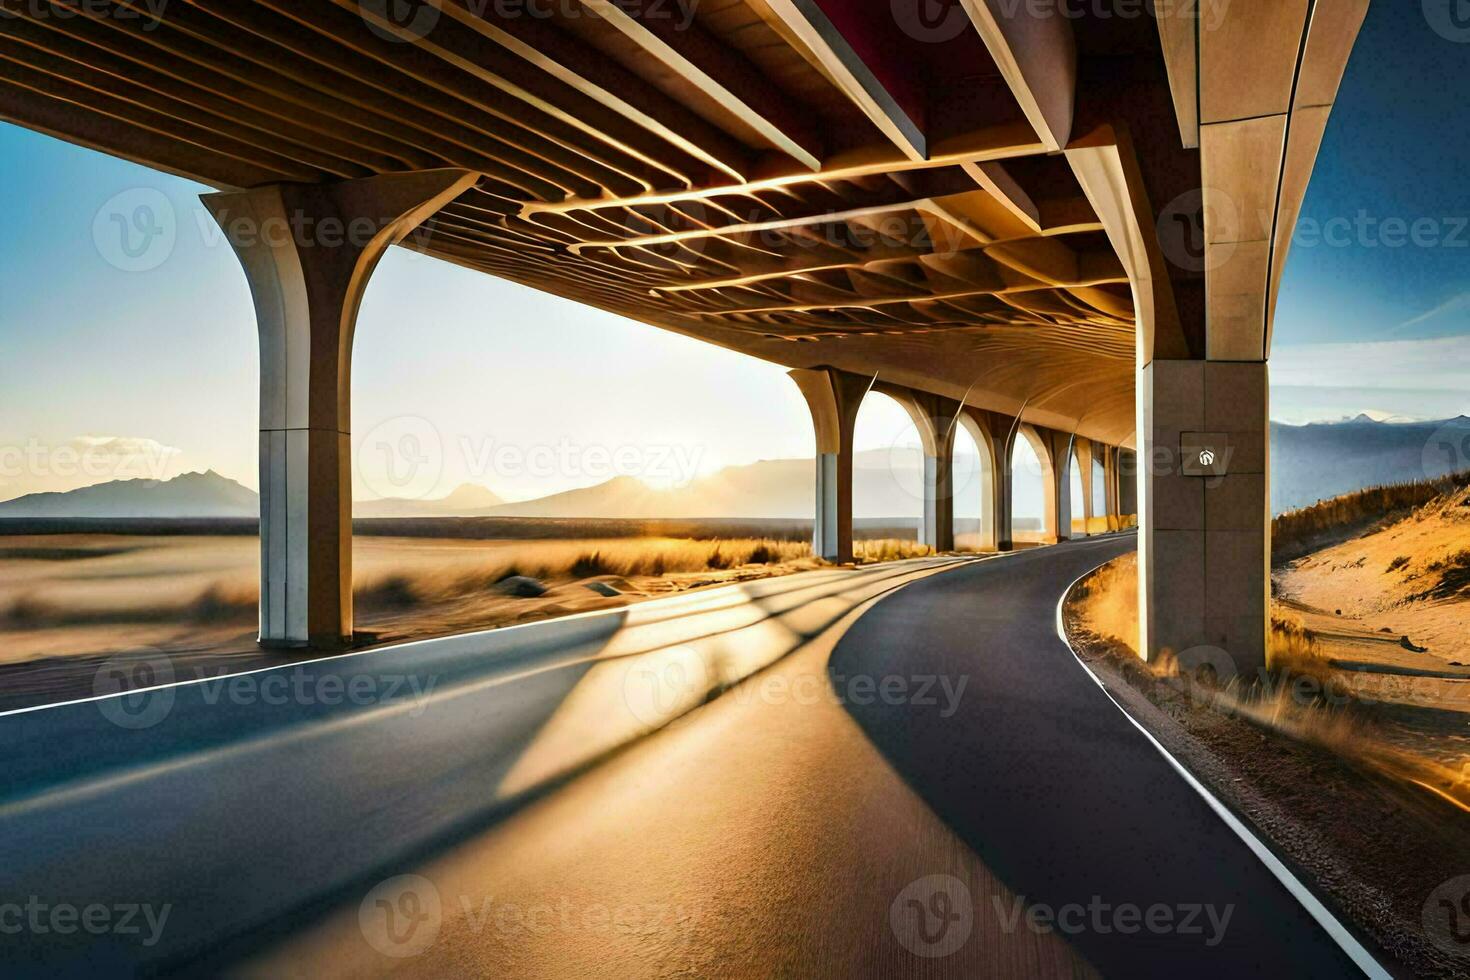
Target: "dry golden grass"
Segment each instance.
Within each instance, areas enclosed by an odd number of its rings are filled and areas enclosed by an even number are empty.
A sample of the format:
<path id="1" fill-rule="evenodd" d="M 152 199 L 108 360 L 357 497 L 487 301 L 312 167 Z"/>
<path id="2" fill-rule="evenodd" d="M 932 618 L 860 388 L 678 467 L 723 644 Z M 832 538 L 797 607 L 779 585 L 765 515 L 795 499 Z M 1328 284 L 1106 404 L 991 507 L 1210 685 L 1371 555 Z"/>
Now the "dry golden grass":
<path id="1" fill-rule="evenodd" d="M 208 586 L 192 597 L 122 606 L 86 607 L 66 606 L 31 593 L 22 594 L 0 607 L 0 629 L 29 629 L 131 623 L 186 623 L 215 624 L 253 621 L 257 615 L 258 587 L 221 582 Z"/>
<path id="2" fill-rule="evenodd" d="M 467 567 L 421 568 L 409 573 L 395 571 L 364 574 L 355 583 L 354 600 L 370 607 L 402 608 L 452 600 L 484 593 L 509 578 L 523 576 L 549 583 L 609 576 L 630 578 L 734 569 L 752 565 L 769 566 L 811 557 L 809 543 L 766 539 L 711 540 L 629 539 L 600 541 L 592 548 L 584 542 L 538 542 L 498 547 L 494 559 Z"/>
<path id="3" fill-rule="evenodd" d="M 1082 625 L 1091 632 L 1101 637 L 1121 643 L 1137 655 L 1139 648 L 1137 554 L 1128 554 L 1107 563 L 1081 584 L 1075 594 Z"/>
<path id="4" fill-rule="evenodd" d="M 869 563 L 899 560 L 928 556 L 934 553 L 930 547 L 913 540 L 906 539 L 886 538 L 885 539 L 859 540 L 854 542 L 854 558 L 861 563 Z"/>
<path id="5" fill-rule="evenodd" d="M 639 578 L 773 566 L 810 559 L 811 549 L 808 543 L 770 539 L 690 540 L 654 538 L 585 541 L 429 541 L 418 539 L 365 539 L 354 583 L 354 600 L 363 611 L 413 609 L 485 594 L 507 578 L 522 575 L 553 584 L 606 576 Z M 104 577 L 109 583 L 131 585 L 125 592 L 104 598 L 88 585 L 97 578 L 78 562 L 51 565 L 53 578 L 36 586 L 0 589 L 0 630 L 31 630 L 133 623 L 169 624 L 248 625 L 257 617 L 258 586 L 255 581 L 253 542 L 230 549 L 230 557 L 210 564 L 213 574 L 191 567 L 191 555 L 217 545 L 205 539 L 197 545 L 178 539 L 165 542 L 159 549 L 137 548 L 138 556 L 161 550 L 180 557 L 148 566 L 134 561 L 130 555 L 119 555 Z"/>
<path id="6" fill-rule="evenodd" d="M 1185 676 L 1173 651 L 1165 650 L 1147 664 L 1137 655 L 1137 587 L 1136 556 L 1128 555 L 1110 562 L 1084 581 L 1074 594 L 1071 610 L 1079 625 L 1103 640 L 1095 647 L 1119 667 L 1124 678 L 1157 704 L 1171 711 L 1218 711 L 1377 769 L 1387 775 L 1425 785 L 1432 779 L 1434 791 L 1452 799 L 1465 795 L 1466 786 L 1455 783 L 1454 774 L 1431 760 L 1388 745 L 1370 721 L 1352 709 L 1351 688 L 1319 653 L 1316 639 L 1294 614 L 1279 608 L 1271 612 L 1271 671 L 1263 678 L 1233 678 L 1221 685 L 1211 679 Z"/>
<path id="7" fill-rule="evenodd" d="M 1324 539 L 1344 530 L 1358 528 L 1425 505 L 1455 492 L 1470 482 L 1470 471 L 1429 480 L 1373 487 L 1321 501 L 1313 505 L 1281 514 L 1273 520 L 1272 554 L 1274 560 L 1279 562 L 1300 556 L 1321 546 Z"/>
<path id="8" fill-rule="evenodd" d="M 1137 554 L 1128 554 L 1108 562 L 1085 580 L 1074 594 L 1075 609 L 1081 625 L 1092 634 L 1121 644 L 1138 656 L 1139 649 Z M 1300 618 L 1285 608 L 1273 604 L 1271 615 L 1271 664 L 1283 663 L 1323 665 L 1314 634 L 1304 626 Z M 1166 651 L 1149 666 L 1160 676 L 1174 676 L 1179 672 L 1171 651 Z"/>
<path id="9" fill-rule="evenodd" d="M 1271 612 L 1270 635 L 1270 656 L 1273 663 L 1284 660 L 1320 662 L 1321 656 L 1316 635 L 1305 626 L 1301 618 L 1287 609 L 1273 603 Z"/>

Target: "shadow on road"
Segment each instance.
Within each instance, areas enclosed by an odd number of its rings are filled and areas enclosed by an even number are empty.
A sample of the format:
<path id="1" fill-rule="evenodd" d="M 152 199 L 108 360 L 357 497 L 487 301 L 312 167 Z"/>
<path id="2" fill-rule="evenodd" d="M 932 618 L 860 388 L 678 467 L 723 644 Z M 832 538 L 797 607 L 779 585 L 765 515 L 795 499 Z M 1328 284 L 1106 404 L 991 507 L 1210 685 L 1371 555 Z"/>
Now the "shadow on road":
<path id="1" fill-rule="evenodd" d="M 1276 879 L 1116 708 L 1079 665 L 1055 633 L 1056 604 L 1067 585 L 1088 570 L 1135 547 L 1131 536 L 1073 543 L 964 568 L 914 584 L 870 610 L 840 641 L 828 664 L 834 687 L 858 675 L 886 676 L 937 675 L 967 686 L 957 708 L 924 704 L 846 700 L 847 709 L 881 754 L 997 875 L 1043 917 L 1060 916 L 1052 928 L 1062 933 L 1105 976 L 1360 975 L 1345 955 Z M 1011 913 L 976 895 L 976 916 Z M 1022 917 L 1013 928 L 1034 928 Z"/>

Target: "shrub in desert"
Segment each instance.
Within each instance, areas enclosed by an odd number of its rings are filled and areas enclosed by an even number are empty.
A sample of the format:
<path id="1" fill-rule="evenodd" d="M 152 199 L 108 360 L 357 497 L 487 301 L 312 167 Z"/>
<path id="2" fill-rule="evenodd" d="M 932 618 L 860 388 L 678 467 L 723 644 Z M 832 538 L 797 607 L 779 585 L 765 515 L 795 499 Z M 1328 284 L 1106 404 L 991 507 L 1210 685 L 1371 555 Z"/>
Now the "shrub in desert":
<path id="1" fill-rule="evenodd" d="M 1454 554 L 1431 562 L 1427 567 L 1427 571 L 1437 575 L 1437 581 L 1427 589 L 1414 595 L 1415 599 L 1439 600 L 1460 598 L 1470 592 L 1470 550 L 1462 550 Z"/>
<path id="2" fill-rule="evenodd" d="M 354 590 L 354 601 L 367 607 L 396 609 L 411 608 L 422 604 L 425 597 L 420 591 L 419 584 L 405 575 L 395 574 L 367 583 L 358 585 Z"/>
<path id="3" fill-rule="evenodd" d="M 248 621 L 257 617 L 258 601 L 258 587 L 251 585 L 230 585 L 216 583 L 209 586 L 196 597 L 189 609 L 190 618 L 205 623 L 217 623 L 233 621 Z"/>
<path id="4" fill-rule="evenodd" d="M 588 578 L 611 573 L 612 570 L 600 551 L 595 551 L 579 556 L 571 565 L 569 570 L 572 577 L 577 578 Z"/>
<path id="5" fill-rule="evenodd" d="M 13 600 L 0 618 L 8 625 L 18 628 L 28 628 L 41 625 L 53 617 L 57 611 L 52 605 L 32 595 L 23 595 Z"/>

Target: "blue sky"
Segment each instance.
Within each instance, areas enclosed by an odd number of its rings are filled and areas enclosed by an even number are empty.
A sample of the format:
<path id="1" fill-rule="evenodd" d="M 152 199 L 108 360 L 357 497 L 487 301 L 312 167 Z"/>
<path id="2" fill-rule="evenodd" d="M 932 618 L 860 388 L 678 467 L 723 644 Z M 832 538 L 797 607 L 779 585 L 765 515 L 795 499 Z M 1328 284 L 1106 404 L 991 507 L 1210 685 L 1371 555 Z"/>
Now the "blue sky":
<path id="1" fill-rule="evenodd" d="M 256 483 L 256 342 L 248 290 L 233 254 L 218 241 L 197 202 L 198 185 L 0 123 L 0 158 L 7 164 L 0 202 L 11 223 L 0 248 L 0 498 L 38 490 L 64 489 L 118 476 L 164 475 L 210 467 L 253 487 Z M 442 449 L 439 492 L 465 480 L 487 483 L 507 497 L 522 498 L 593 483 L 610 473 L 600 454 L 632 446 L 643 474 L 658 483 L 757 459 L 808 455 L 813 443 L 806 409 L 781 368 L 395 249 L 373 277 L 360 317 L 354 359 L 354 432 L 426 430 Z M 1470 214 L 1470 185 L 1458 171 L 1470 156 L 1463 96 L 1470 46 L 1436 35 L 1413 2 L 1375 3 L 1349 69 L 1303 213 L 1316 237 L 1293 248 L 1279 307 L 1273 361 L 1273 415 L 1292 422 L 1370 411 L 1417 416 L 1470 413 L 1470 230 L 1456 226 Z M 141 192 L 160 191 L 176 216 L 174 247 L 155 269 L 124 272 L 95 221 L 115 195 Z M 893 404 L 875 400 L 860 420 L 860 448 L 886 447 L 903 437 L 908 423 Z M 1430 220 L 1433 245 L 1395 244 L 1381 222 Z M 1356 222 L 1361 211 L 1376 224 L 1338 244 L 1332 220 Z M 118 460 L 107 472 L 84 471 L 77 459 L 108 459 Z M 360 496 L 382 489 L 371 473 L 359 481 Z"/>
<path id="2" fill-rule="evenodd" d="M 1470 72 L 1470 32 L 1459 31 L 1455 41 L 1434 31 L 1430 18 L 1456 0 L 1380 0 L 1372 5 L 1343 81 L 1307 196 L 1286 270 L 1277 315 L 1272 361 L 1274 416 L 1295 422 L 1374 409 L 1394 414 L 1443 417 L 1470 412 L 1470 186 L 1463 171 L 1470 156 L 1470 116 L 1465 96 Z"/>

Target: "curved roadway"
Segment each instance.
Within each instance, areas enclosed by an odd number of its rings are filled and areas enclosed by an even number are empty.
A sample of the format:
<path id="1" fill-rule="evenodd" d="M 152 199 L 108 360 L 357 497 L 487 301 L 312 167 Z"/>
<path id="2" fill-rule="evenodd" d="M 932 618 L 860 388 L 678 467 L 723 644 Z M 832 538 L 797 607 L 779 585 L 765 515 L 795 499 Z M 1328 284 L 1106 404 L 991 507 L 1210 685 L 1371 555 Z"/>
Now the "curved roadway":
<path id="1" fill-rule="evenodd" d="M 1054 633 L 1056 602 L 1068 582 L 1134 543 L 1114 537 L 976 562 L 928 576 L 853 614 L 807 646 L 499 824 L 425 860 L 384 870 L 288 934 L 253 948 L 236 968 L 258 976 L 482 974 L 547 978 L 597 974 L 622 977 L 1205 977 L 1361 975 L 1327 935 L 1095 685 Z M 394 959 L 379 912 L 425 908 L 423 891 L 433 898 L 432 933 L 405 959 Z"/>
<path id="2" fill-rule="evenodd" d="M 1078 951 L 1107 977 L 1362 976 L 1341 949 L 1119 710 L 1055 633 L 1056 604 L 1068 584 L 1095 566 L 1136 546 L 1130 536 L 1025 552 L 1003 562 L 979 563 L 922 581 L 898 592 L 861 618 L 839 643 L 829 666 L 833 675 L 906 673 L 969 674 L 972 679 L 962 707 L 949 718 L 899 705 L 871 704 L 850 709 L 865 733 L 907 782 L 1009 887 L 1048 910 L 1073 909 L 1064 925 Z"/>
<path id="3" fill-rule="evenodd" d="M 260 692 L 279 676 L 312 691 L 415 681 L 424 695 L 355 707 L 313 698 L 274 705 L 200 684 L 1 716 L 0 916 L 7 974 L 222 973 L 268 977 L 407 976 L 830 978 L 842 977 L 1351 976 L 1357 972 L 1322 930 L 1095 685 L 1054 632 L 1054 606 L 1069 581 L 1133 543 L 1117 537 L 969 562 L 922 562 L 814 573 L 592 616 L 275 669 L 246 678 Z M 60 904 L 131 918 L 135 931 L 86 935 L 53 928 Z"/>

